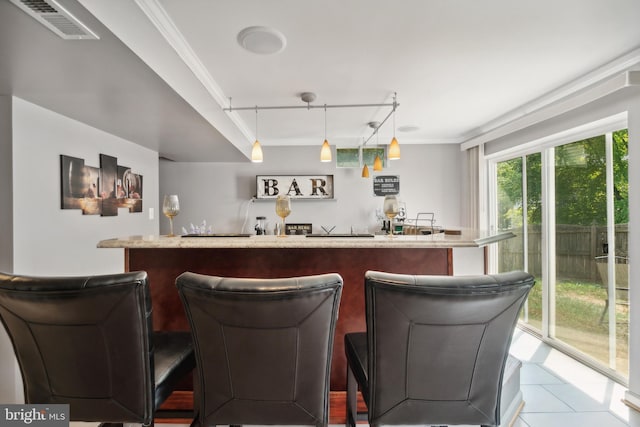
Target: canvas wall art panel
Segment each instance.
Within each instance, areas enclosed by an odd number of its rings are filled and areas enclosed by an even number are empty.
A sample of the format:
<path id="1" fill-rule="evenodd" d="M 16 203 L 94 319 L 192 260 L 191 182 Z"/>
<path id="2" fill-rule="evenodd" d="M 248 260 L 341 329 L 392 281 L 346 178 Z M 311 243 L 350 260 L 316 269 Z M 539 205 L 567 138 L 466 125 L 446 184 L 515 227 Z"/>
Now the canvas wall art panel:
<path id="1" fill-rule="evenodd" d="M 61 209 L 80 209 L 84 215 L 116 216 L 119 208 L 126 208 L 131 212 L 142 212 L 143 176 L 133 172 L 132 168 L 116 164 L 118 158 L 104 154 L 100 154 L 100 167 L 87 166 L 84 159 L 66 155 L 60 155 L 61 191 Z"/>

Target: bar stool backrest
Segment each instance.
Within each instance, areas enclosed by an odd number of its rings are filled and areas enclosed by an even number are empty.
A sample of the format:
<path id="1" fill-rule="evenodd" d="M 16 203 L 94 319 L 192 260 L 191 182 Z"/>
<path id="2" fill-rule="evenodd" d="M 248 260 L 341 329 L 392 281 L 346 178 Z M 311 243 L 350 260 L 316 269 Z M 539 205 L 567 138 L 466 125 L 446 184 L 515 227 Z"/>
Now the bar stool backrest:
<path id="1" fill-rule="evenodd" d="M 277 279 L 223 278 L 183 272 L 176 282 L 192 330 L 198 374 L 194 382 L 194 407 L 199 425 L 277 424 L 328 425 L 329 381 L 333 342 L 343 280 L 338 274 L 333 274 Z"/>
<path id="2" fill-rule="evenodd" d="M 0 317 L 12 342 L 22 375 L 26 403 L 43 404 L 70 403 L 70 416 L 72 421 L 151 423 L 155 408 L 153 392 L 154 377 L 151 311 L 147 275 L 144 271 L 120 274 L 83 277 L 34 277 L 0 274 Z"/>
<path id="3" fill-rule="evenodd" d="M 415 276 L 368 271 L 365 278 L 368 361 L 368 407 L 370 424 L 470 424 L 499 425 L 499 407 L 501 384 L 512 335 L 521 308 L 534 282 L 532 275 L 521 272 L 474 276 Z"/>

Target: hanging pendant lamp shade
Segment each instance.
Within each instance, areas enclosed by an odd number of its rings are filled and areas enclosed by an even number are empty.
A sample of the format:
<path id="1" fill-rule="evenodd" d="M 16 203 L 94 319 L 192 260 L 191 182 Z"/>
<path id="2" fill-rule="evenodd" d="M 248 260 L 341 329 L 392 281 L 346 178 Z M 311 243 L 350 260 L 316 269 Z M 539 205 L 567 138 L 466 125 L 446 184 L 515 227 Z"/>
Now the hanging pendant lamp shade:
<path id="1" fill-rule="evenodd" d="M 398 142 L 395 136 L 394 136 L 389 146 L 388 151 L 388 156 L 389 160 L 393 160 L 400 159 L 400 147 Z"/>
<path id="2" fill-rule="evenodd" d="M 329 162 L 333 159 L 332 158 L 331 148 L 327 140 L 325 139 L 322 145 L 321 152 L 321 162 Z"/>
<path id="3" fill-rule="evenodd" d="M 379 171 L 383 170 L 383 166 L 381 158 L 380 159 L 379 155 L 376 155 L 373 166 L 373 170 L 375 171 Z"/>
<path id="4" fill-rule="evenodd" d="M 383 166 L 382 161 L 379 155 L 380 154 L 376 154 L 373 164 L 373 170 L 375 171 L 379 171 L 383 170 Z M 379 132 L 380 123 L 378 122 L 369 122 L 369 126 L 373 128 L 375 130 L 376 140 L 376 147 L 380 146 L 379 145 Z"/>
<path id="5" fill-rule="evenodd" d="M 251 157 L 251 161 L 255 163 L 259 163 L 263 162 L 263 153 L 260 142 L 258 140 L 258 108 L 256 105 L 255 116 L 255 125 L 256 139 L 253 145 L 252 150 Z"/>
<path id="6" fill-rule="evenodd" d="M 256 140 L 253 145 L 252 150 L 251 157 L 251 161 L 255 163 L 259 163 L 263 162 L 263 153 L 260 142 L 256 139 Z"/>
<path id="7" fill-rule="evenodd" d="M 360 175 L 364 178 L 369 178 L 369 170 L 367 165 L 365 164 L 362 170 L 362 175 Z"/>
<path id="8" fill-rule="evenodd" d="M 400 147 L 395 135 L 396 128 L 395 117 L 397 105 L 396 95 L 394 93 L 394 98 L 393 105 L 394 103 L 393 112 L 393 137 L 390 143 L 388 151 L 388 160 L 395 160 L 400 159 Z"/>
<path id="9" fill-rule="evenodd" d="M 328 142 L 326 135 L 326 105 L 325 103 L 324 112 L 324 133 L 325 137 L 321 150 L 321 162 L 329 162 L 333 159 L 332 158 L 331 148 Z"/>

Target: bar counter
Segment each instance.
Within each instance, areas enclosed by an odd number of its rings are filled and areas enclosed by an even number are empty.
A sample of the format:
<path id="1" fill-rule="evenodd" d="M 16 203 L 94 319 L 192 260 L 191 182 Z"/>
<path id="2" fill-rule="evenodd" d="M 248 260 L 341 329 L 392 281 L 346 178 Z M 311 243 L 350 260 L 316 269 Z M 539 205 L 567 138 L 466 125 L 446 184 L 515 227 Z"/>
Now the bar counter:
<path id="1" fill-rule="evenodd" d="M 200 237 L 135 236 L 104 240 L 98 243 L 98 248 L 124 248 L 125 271 L 145 270 L 149 276 L 153 309 L 153 321 L 155 330 L 188 330 L 188 325 L 175 285 L 175 277 L 186 271 L 218 276 L 276 278 L 336 272 L 343 277 L 344 283 L 332 359 L 331 390 L 346 390 L 346 359 L 344 355 L 343 338 L 345 333 L 365 330 L 364 303 L 364 274 L 368 269 L 395 273 L 452 275 L 454 271 L 454 248 L 476 248 L 485 263 L 486 252 L 483 247 L 488 244 L 513 237 L 511 233 L 489 234 L 465 231 L 458 235 L 440 234 L 422 236 L 328 237 L 308 237 L 303 235 L 234 237 L 230 236 Z"/>
<path id="2" fill-rule="evenodd" d="M 466 247 L 481 247 L 487 244 L 514 237 L 511 232 L 503 232 L 491 234 L 469 230 L 459 230 L 460 234 L 453 235 L 442 233 L 427 235 L 397 235 L 392 238 L 378 234 L 373 237 L 359 237 L 359 235 L 329 235 L 321 237 L 308 237 L 304 235 L 289 235 L 285 237 L 270 235 L 252 235 L 248 237 L 239 237 L 233 234 L 202 235 L 195 237 L 177 236 L 173 237 L 152 235 L 146 236 L 133 236 L 103 240 L 98 243 L 98 248 L 252 248 L 443 248 Z"/>

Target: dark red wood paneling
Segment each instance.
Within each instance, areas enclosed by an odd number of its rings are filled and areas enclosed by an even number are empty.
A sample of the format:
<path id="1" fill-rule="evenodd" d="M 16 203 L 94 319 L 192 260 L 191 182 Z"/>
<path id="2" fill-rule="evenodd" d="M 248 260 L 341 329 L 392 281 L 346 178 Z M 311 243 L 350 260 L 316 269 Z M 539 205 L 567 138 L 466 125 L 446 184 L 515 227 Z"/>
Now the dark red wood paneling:
<path id="1" fill-rule="evenodd" d="M 143 248 L 126 249 L 127 271 L 144 270 L 149 274 L 152 296 L 154 330 L 188 330 L 188 324 L 175 285 L 176 277 L 186 271 L 212 275 L 240 277 L 277 278 L 337 272 L 343 277 L 344 284 L 333 350 L 331 381 L 331 390 L 346 390 L 346 362 L 343 339 L 346 332 L 365 331 L 364 300 L 364 274 L 368 269 L 395 273 L 414 274 L 452 274 L 452 250 L 445 248 L 283 248 L 238 248 L 232 249 L 210 248 L 179 248 L 173 249 Z"/>

